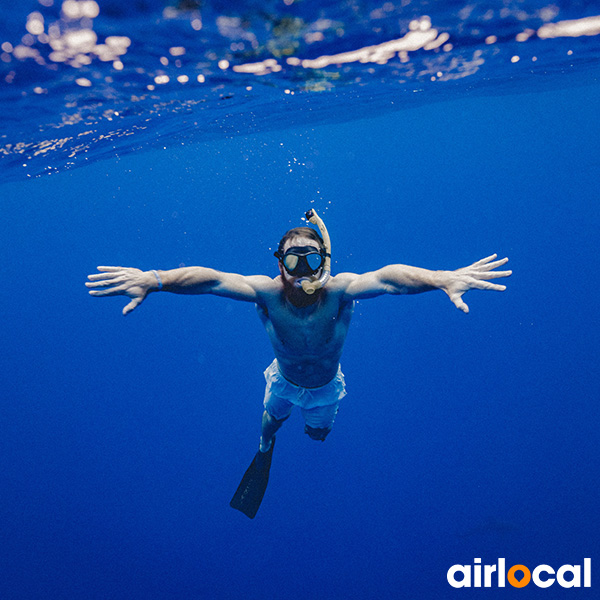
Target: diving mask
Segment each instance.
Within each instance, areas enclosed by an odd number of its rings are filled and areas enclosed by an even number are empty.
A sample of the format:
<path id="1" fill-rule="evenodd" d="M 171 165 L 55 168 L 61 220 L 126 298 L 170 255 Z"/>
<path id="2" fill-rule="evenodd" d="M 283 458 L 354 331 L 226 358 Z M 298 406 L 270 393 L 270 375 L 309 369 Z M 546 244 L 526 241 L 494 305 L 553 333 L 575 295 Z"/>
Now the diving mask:
<path id="1" fill-rule="evenodd" d="M 323 253 L 317 248 L 313 246 L 291 246 L 282 256 L 278 251 L 275 256 L 279 258 L 288 274 L 295 277 L 301 277 L 313 275 L 318 272 L 323 265 L 325 260 Z"/>

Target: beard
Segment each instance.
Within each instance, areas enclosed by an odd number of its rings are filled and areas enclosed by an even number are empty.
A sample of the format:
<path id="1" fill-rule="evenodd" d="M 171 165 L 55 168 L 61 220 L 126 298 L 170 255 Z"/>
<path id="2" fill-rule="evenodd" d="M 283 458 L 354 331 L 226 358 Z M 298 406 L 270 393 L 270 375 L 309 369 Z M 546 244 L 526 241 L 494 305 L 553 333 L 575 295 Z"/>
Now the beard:
<path id="1" fill-rule="evenodd" d="M 287 300 L 295 307 L 300 308 L 310 306 L 316 303 L 321 298 L 322 289 L 318 289 L 312 294 L 307 294 L 301 287 L 297 287 L 289 281 L 286 277 L 282 275 L 282 279 L 284 290 L 284 294 Z"/>

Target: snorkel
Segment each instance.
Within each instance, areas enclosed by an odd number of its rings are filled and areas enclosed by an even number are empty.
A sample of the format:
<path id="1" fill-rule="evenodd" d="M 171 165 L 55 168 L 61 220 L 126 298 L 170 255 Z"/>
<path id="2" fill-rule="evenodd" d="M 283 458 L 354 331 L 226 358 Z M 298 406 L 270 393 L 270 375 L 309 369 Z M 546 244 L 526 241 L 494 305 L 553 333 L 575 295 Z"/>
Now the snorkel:
<path id="1" fill-rule="evenodd" d="M 311 209 L 305 213 L 306 219 L 312 224 L 317 226 L 323 239 L 325 250 L 325 260 L 322 268 L 323 272 L 319 279 L 309 278 L 303 278 L 298 280 L 297 284 L 306 294 L 310 295 L 314 294 L 317 290 L 325 286 L 330 277 L 331 267 L 331 244 L 328 232 L 322 219 L 317 214 L 315 210 Z"/>

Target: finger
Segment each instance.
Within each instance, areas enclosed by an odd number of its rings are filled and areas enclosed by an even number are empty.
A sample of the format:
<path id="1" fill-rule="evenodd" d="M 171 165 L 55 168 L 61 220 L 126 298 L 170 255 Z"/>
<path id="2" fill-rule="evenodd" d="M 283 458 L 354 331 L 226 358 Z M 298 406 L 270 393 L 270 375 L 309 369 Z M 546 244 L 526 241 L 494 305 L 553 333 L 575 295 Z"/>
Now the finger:
<path id="1" fill-rule="evenodd" d="M 105 296 L 122 295 L 125 289 L 123 286 L 119 286 L 115 287 L 102 290 L 89 290 L 89 294 L 93 296 Z"/>
<path id="2" fill-rule="evenodd" d="M 109 272 L 114 271 L 123 270 L 123 267 L 115 266 L 99 266 L 98 265 L 97 270 L 105 272 Z"/>
<path id="3" fill-rule="evenodd" d="M 509 258 L 505 258 L 503 259 L 485 264 L 479 265 L 479 269 L 485 270 L 487 271 L 501 266 L 507 263 Z"/>
<path id="4" fill-rule="evenodd" d="M 116 279 L 107 280 L 103 279 L 99 281 L 89 282 L 85 282 L 86 287 L 90 288 L 103 287 L 109 287 L 119 285 L 124 282 L 124 278 L 114 278 Z"/>
<path id="5" fill-rule="evenodd" d="M 476 273 L 472 276 L 477 279 L 484 280 L 497 278 L 506 277 L 512 275 L 512 271 L 485 272 Z"/>
<path id="6" fill-rule="evenodd" d="M 505 285 L 496 284 L 485 281 L 476 280 L 471 283 L 471 289 L 488 290 L 499 291 L 503 291 L 507 289 Z"/>
<path id="7" fill-rule="evenodd" d="M 142 301 L 143 300 L 139 298 L 135 298 L 128 304 L 124 307 L 123 311 L 122 311 L 124 316 L 125 316 L 134 310 Z"/>
<path id="8" fill-rule="evenodd" d="M 104 280 L 96 282 L 85 282 L 86 287 L 91 288 L 105 287 L 106 288 L 110 287 L 114 287 L 122 283 L 123 279 L 118 279 L 120 280 L 112 281 L 104 281 Z"/>
<path id="9" fill-rule="evenodd" d="M 98 279 L 90 282 L 85 282 L 86 287 L 102 287 L 115 286 L 124 283 L 126 280 L 126 278 L 119 274 L 113 275 L 100 275 Z"/>
<path id="10" fill-rule="evenodd" d="M 487 257 L 476 262 L 471 265 L 473 267 L 481 266 L 497 258 L 497 254 L 493 254 L 493 255 Z"/>
<path id="11" fill-rule="evenodd" d="M 451 299 L 457 308 L 466 314 L 469 313 L 469 309 L 467 304 L 463 301 L 461 296 L 457 296 L 459 297 L 451 298 Z"/>
<path id="12" fill-rule="evenodd" d="M 107 273 L 100 273 L 88 275 L 88 279 L 92 281 L 99 280 L 106 280 L 113 279 L 120 276 L 120 272 L 111 272 Z"/>

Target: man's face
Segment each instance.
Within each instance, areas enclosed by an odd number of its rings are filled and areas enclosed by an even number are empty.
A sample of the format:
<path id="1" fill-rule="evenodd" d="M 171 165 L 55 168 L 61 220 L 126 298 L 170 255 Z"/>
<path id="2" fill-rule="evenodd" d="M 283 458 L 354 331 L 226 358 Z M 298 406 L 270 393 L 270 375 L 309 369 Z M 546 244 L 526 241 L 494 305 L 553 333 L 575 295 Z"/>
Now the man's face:
<path id="1" fill-rule="evenodd" d="M 318 243 L 309 237 L 301 236 L 296 236 L 286 241 L 282 251 L 283 255 L 291 248 L 295 247 L 308 248 L 313 248 L 318 254 L 321 251 Z M 300 279 L 304 279 L 308 276 L 312 278 L 318 278 L 322 272 L 322 267 L 315 273 L 311 275 L 305 274 L 291 275 L 285 268 L 281 261 L 279 263 L 280 272 L 284 283 L 298 288 L 298 283 Z"/>

